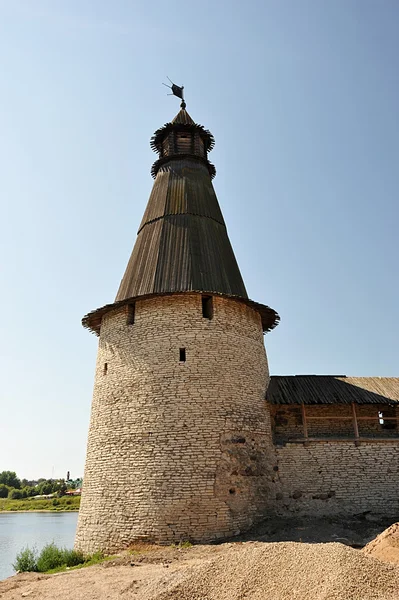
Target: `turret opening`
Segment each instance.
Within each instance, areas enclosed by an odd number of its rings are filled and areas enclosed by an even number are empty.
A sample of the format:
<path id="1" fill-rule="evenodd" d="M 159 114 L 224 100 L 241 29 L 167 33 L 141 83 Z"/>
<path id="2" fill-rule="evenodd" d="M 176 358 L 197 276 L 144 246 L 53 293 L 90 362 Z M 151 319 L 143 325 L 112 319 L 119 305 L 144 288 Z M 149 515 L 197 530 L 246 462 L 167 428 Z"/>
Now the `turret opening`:
<path id="1" fill-rule="evenodd" d="M 186 349 L 184 348 L 180 348 L 179 351 L 179 361 L 182 362 L 186 362 Z"/>
<path id="2" fill-rule="evenodd" d="M 211 296 L 202 296 L 202 312 L 203 318 L 206 318 L 210 320 L 213 318 L 213 297 Z"/>
<path id="3" fill-rule="evenodd" d="M 136 304 L 132 303 L 128 305 L 127 324 L 129 325 L 133 325 L 135 321 L 135 305 Z"/>

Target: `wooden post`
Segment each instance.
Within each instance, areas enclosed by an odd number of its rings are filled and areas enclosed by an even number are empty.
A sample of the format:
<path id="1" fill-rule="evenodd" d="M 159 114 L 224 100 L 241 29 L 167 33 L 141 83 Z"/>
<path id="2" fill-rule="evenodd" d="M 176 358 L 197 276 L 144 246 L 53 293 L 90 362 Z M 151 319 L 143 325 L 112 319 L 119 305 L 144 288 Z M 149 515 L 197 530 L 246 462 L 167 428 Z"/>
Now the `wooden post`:
<path id="1" fill-rule="evenodd" d="M 308 437 L 308 431 L 306 413 L 305 406 L 303 402 L 301 403 L 302 417 L 303 433 L 305 441 L 305 445 L 308 445 L 308 441 L 307 443 Z"/>
<path id="2" fill-rule="evenodd" d="M 353 423 L 355 438 L 355 444 L 358 445 L 360 444 L 359 439 L 359 433 L 357 417 L 356 411 L 356 407 L 354 402 L 352 402 L 352 411 Z"/>

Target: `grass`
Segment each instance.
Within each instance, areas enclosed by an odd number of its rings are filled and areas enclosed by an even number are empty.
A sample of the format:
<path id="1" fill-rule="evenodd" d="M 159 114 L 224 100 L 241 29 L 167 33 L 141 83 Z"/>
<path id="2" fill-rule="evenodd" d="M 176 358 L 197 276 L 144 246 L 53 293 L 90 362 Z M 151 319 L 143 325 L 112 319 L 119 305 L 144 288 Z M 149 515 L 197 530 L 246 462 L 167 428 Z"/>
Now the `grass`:
<path id="1" fill-rule="evenodd" d="M 178 543 L 172 543 L 171 546 L 172 548 L 183 549 L 191 548 L 194 545 L 189 541 L 181 541 Z"/>
<path id="2" fill-rule="evenodd" d="M 80 496 L 64 496 L 60 498 L 42 499 L 29 498 L 17 500 L 6 499 L 0 498 L 0 512 L 5 511 L 10 511 L 14 512 L 23 511 L 39 511 L 41 510 L 58 512 L 59 511 L 78 511 L 80 504 Z"/>
<path id="3" fill-rule="evenodd" d="M 116 555 L 105 556 L 101 553 L 96 553 L 85 558 L 85 562 L 71 567 L 64 565 L 46 571 L 47 574 L 52 574 L 66 571 L 70 571 L 92 566 L 110 560 L 115 559 Z"/>
<path id="4" fill-rule="evenodd" d="M 166 546 L 161 546 L 150 542 L 142 541 L 138 541 L 130 544 L 128 550 L 129 554 L 134 555 L 140 555 L 148 552 L 159 551 L 163 550 Z M 169 548 L 180 549 L 187 549 L 192 547 L 194 545 L 189 541 L 179 541 L 181 542 L 171 544 Z"/>

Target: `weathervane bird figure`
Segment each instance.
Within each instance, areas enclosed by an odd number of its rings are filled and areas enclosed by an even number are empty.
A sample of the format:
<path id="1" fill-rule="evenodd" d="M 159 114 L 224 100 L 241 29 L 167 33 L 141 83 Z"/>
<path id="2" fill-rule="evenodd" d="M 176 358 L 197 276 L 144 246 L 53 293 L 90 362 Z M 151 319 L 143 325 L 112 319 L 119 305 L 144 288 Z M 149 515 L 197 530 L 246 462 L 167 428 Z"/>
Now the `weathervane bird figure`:
<path id="1" fill-rule="evenodd" d="M 172 90 L 172 94 L 167 94 L 170 95 L 174 95 L 182 100 L 181 104 L 181 108 L 184 109 L 186 108 L 186 104 L 184 98 L 184 94 L 183 89 L 184 91 L 184 86 L 179 86 L 175 84 L 171 81 L 169 77 L 167 77 L 170 82 L 172 85 L 171 86 L 167 84 L 163 83 L 165 86 Z"/>

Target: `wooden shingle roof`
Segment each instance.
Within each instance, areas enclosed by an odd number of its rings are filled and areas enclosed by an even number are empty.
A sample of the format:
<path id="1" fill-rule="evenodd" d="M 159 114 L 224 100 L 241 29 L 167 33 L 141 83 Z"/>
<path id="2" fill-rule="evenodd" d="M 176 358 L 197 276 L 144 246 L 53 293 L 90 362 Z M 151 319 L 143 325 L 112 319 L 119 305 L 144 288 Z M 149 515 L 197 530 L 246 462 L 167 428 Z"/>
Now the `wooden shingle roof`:
<path id="1" fill-rule="evenodd" d="M 154 293 L 198 291 L 221 293 L 247 298 L 247 293 L 227 232 L 219 204 L 206 167 L 202 163 L 188 159 L 172 160 L 159 171 L 140 227 L 135 245 L 115 300 Z"/>
<path id="2" fill-rule="evenodd" d="M 266 400 L 272 404 L 328 404 L 366 404 L 384 404 L 395 405 L 399 403 L 399 377 L 351 377 L 327 375 L 299 375 L 297 376 L 272 376 L 266 395 Z"/>

